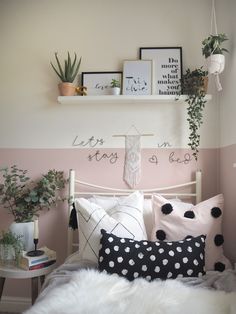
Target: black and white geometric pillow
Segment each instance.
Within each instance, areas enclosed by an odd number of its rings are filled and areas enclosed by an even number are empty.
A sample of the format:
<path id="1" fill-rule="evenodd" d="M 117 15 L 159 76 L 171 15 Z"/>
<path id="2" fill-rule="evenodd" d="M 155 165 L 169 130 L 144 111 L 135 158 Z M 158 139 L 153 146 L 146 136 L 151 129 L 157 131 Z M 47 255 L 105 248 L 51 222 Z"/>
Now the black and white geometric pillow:
<path id="1" fill-rule="evenodd" d="M 222 194 L 213 197 L 198 204 L 187 210 L 183 208 L 181 204 L 176 203 L 174 204 L 160 195 L 156 195 L 154 194 L 152 199 L 153 201 L 153 211 L 155 219 L 151 238 L 152 242 L 157 240 L 164 241 L 174 241 L 183 239 L 189 236 L 197 236 L 201 234 L 206 234 L 206 240 L 205 256 L 206 262 L 206 270 L 213 270 L 222 271 L 227 268 L 231 267 L 229 260 L 223 255 L 223 245 L 224 241 L 221 224 L 222 222 L 224 198 Z"/>
<path id="2" fill-rule="evenodd" d="M 105 229 L 119 236 L 138 240 L 147 239 L 145 227 L 143 219 L 143 194 L 137 191 L 125 197 L 121 198 L 115 203 L 115 206 L 105 211 L 103 207 L 84 198 L 79 198 L 75 199 L 75 206 L 77 213 L 79 225 L 79 259 L 85 259 L 98 263 L 98 256 L 100 241 L 100 230 Z"/>
<path id="3" fill-rule="evenodd" d="M 105 271 L 111 274 L 117 274 L 126 278 L 131 281 L 138 277 L 142 277 L 150 281 L 157 278 L 164 279 L 183 277 L 197 277 L 205 274 L 205 236 L 203 235 L 194 238 L 190 238 L 180 241 L 170 241 L 172 242 L 158 241 L 154 242 L 148 241 L 137 241 L 130 239 L 118 237 L 111 233 L 101 230 L 102 237 L 100 242 L 101 246 L 99 253 L 99 262 L 98 266 L 100 271 Z"/>

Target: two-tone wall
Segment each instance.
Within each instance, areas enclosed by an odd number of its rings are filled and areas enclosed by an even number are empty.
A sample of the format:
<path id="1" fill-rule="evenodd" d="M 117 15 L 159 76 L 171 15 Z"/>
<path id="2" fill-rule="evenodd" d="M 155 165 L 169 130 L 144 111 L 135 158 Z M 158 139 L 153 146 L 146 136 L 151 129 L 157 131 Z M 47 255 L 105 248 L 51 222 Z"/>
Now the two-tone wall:
<path id="1" fill-rule="evenodd" d="M 29 170 L 29 174 L 34 178 L 51 168 L 62 170 L 67 174 L 70 168 L 74 168 L 82 180 L 119 187 L 127 187 L 123 181 L 124 151 L 124 138 L 114 138 L 113 134 L 124 134 L 133 123 L 141 133 L 152 133 L 153 137 L 142 137 L 142 177 L 138 188 L 164 185 L 172 183 L 181 183 L 190 179 L 196 169 L 201 169 L 203 174 L 203 198 L 211 197 L 228 186 L 227 180 L 219 169 L 222 163 L 222 156 L 228 156 L 220 146 L 220 134 L 231 115 L 231 104 L 225 118 L 221 118 L 225 89 L 219 100 L 215 90 L 214 83 L 211 78 L 209 91 L 214 97 L 206 105 L 203 125 L 201 131 L 201 148 L 198 163 L 191 159 L 190 152 L 187 148 L 188 138 L 188 126 L 186 120 L 186 104 L 174 102 L 166 103 L 115 103 L 105 104 L 97 103 L 62 105 L 57 103 L 57 78 L 49 64 L 56 50 L 63 58 L 68 51 L 75 51 L 82 56 L 81 71 L 112 71 L 122 70 L 123 60 L 138 59 L 138 47 L 181 46 L 183 50 L 183 69 L 202 66 L 205 62 L 201 54 L 201 41 L 209 33 L 211 5 L 211 0 L 185 0 L 173 1 L 149 0 L 145 2 L 138 0 L 120 1 L 102 0 L 72 1 L 52 0 L 33 1 L 1 0 L 0 5 L 0 35 L 1 40 L 0 79 L 0 166 L 16 164 L 20 167 Z M 40 215 L 40 245 L 47 245 L 57 251 L 59 264 L 64 260 L 66 253 L 66 221 L 67 209 L 65 205 Z M 226 214 L 227 220 L 225 224 L 227 254 L 236 261 L 236 254 L 228 241 L 234 233 L 233 221 L 229 221 L 233 211 L 232 197 L 230 195 Z M 25 297 L 30 293 L 29 282 L 23 283 L 28 290 L 19 289 L 20 283 L 9 281 L 6 285 L 5 295 Z M 12 217 L 0 208 L 0 229 L 7 228 L 12 221 Z M 233 86 L 226 85 L 232 89 L 226 96 L 226 104 L 233 102 Z M 233 151 L 229 155 L 234 156 L 235 146 Z M 226 181 L 220 188 L 220 182 Z M 227 144 L 225 149 L 232 149 Z M 226 160 L 223 165 L 229 165 Z"/>

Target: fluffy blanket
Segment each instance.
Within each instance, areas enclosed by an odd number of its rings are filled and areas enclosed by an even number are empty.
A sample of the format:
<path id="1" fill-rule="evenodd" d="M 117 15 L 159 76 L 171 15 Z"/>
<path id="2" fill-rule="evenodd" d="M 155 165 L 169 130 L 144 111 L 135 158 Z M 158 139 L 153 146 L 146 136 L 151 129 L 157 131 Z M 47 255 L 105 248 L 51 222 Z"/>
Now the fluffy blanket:
<path id="1" fill-rule="evenodd" d="M 236 292 L 227 293 L 222 291 L 217 291 L 188 286 L 183 283 L 176 280 L 157 281 L 149 282 L 141 278 L 131 282 L 116 275 L 108 275 L 91 269 L 89 270 L 81 270 L 75 273 L 72 279 L 67 283 L 53 289 L 49 290 L 43 298 L 39 298 L 32 308 L 25 312 L 25 314 L 47 314 L 51 313 L 56 314 L 62 313 L 73 314 L 77 313 L 80 314 L 191 314 L 236 314 Z"/>

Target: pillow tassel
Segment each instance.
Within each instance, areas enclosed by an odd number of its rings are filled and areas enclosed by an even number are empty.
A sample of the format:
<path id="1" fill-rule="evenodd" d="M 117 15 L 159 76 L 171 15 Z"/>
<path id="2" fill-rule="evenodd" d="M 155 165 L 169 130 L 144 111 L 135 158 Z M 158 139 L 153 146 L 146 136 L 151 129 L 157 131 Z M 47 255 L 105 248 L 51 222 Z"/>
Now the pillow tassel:
<path id="1" fill-rule="evenodd" d="M 78 229 L 78 223 L 77 218 L 76 211 L 74 203 L 72 205 L 72 209 L 70 214 L 69 223 L 69 227 L 73 229 L 74 230 Z"/>

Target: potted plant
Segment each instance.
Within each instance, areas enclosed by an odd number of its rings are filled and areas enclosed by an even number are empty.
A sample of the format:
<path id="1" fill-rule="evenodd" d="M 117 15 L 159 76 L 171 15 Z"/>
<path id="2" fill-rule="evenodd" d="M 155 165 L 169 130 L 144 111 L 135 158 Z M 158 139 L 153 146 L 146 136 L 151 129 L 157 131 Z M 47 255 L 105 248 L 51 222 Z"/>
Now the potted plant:
<path id="1" fill-rule="evenodd" d="M 10 231 L 4 232 L 6 231 L 2 231 L 0 238 L 0 259 L 3 264 L 15 263 L 18 264 L 21 253 L 23 249 L 23 244 L 21 238 L 21 236 L 16 235 Z"/>
<path id="2" fill-rule="evenodd" d="M 112 79 L 110 84 L 111 86 L 111 91 L 113 95 L 120 95 L 120 82 L 118 80 L 114 79 Z"/>
<path id="3" fill-rule="evenodd" d="M 66 199 L 59 195 L 59 191 L 65 187 L 66 180 L 64 177 L 63 172 L 54 170 L 50 170 L 37 181 L 32 181 L 27 175 L 27 170 L 19 169 L 15 164 L 9 168 L 0 169 L 0 174 L 2 174 L 2 184 L 0 184 L 0 203 L 14 216 L 14 223 L 10 226 L 10 230 L 17 234 L 22 234 L 24 245 L 25 245 L 24 249 L 28 251 L 34 248 L 33 243 L 34 220 L 35 216 L 39 216 L 39 212 L 44 209 L 50 209 L 51 206 L 56 205 L 58 201 L 62 201 Z M 18 231 L 19 227 L 21 231 Z"/>
<path id="4" fill-rule="evenodd" d="M 205 57 L 207 61 L 208 72 L 211 74 L 217 74 L 221 73 L 224 69 L 225 63 L 225 58 L 223 54 L 224 52 L 228 52 L 228 50 L 222 47 L 222 44 L 228 39 L 226 35 L 227 34 L 222 33 L 221 34 L 213 35 L 208 36 L 207 38 L 202 41 L 202 45 L 203 45 L 202 49 L 202 53 Z"/>
<path id="5" fill-rule="evenodd" d="M 58 84 L 60 95 L 65 96 L 71 96 L 75 95 L 76 91 L 76 87 L 73 83 L 78 73 L 80 67 L 81 61 L 81 57 L 78 62 L 76 53 L 74 54 L 74 58 L 72 62 L 71 57 L 69 51 L 67 55 L 67 60 L 64 60 L 64 69 L 60 62 L 58 57 L 58 53 L 56 52 L 55 51 L 55 56 L 57 67 L 52 64 L 54 63 L 50 62 L 50 63 L 52 67 L 62 82 Z"/>
<path id="6" fill-rule="evenodd" d="M 187 69 L 181 80 L 181 85 L 182 91 L 186 96 L 185 100 L 188 104 L 187 111 L 188 117 L 187 119 L 189 126 L 190 133 L 189 138 L 189 142 L 188 144 L 193 152 L 192 154 L 196 161 L 198 157 L 198 149 L 200 142 L 200 135 L 199 133 L 200 127 L 203 122 L 203 110 L 205 106 L 206 101 L 205 96 L 207 92 L 207 87 L 208 77 L 207 79 L 208 72 L 203 70 L 201 66 L 201 68 L 197 68 L 192 71 L 189 69 Z"/>

